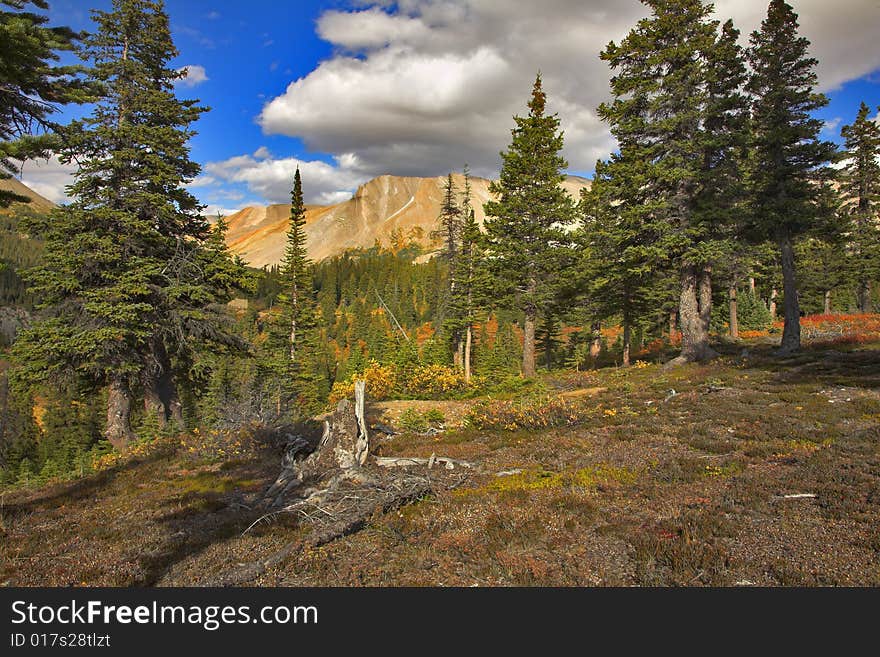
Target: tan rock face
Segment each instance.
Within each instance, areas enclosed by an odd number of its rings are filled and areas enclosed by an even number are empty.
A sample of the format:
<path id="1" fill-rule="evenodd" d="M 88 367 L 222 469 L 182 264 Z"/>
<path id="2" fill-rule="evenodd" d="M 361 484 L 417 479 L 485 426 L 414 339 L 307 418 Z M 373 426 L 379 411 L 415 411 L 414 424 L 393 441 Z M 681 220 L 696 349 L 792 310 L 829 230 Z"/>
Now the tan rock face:
<path id="1" fill-rule="evenodd" d="M 317 261 L 354 248 L 369 248 L 379 241 L 387 246 L 394 232 L 399 231 L 405 236 L 415 233 L 420 235 L 422 244 L 430 244 L 432 232 L 438 230 L 438 218 L 444 194 L 445 176 L 433 178 L 400 177 L 383 175 L 360 186 L 352 198 L 340 204 L 329 206 L 308 206 L 306 218 L 307 247 L 311 258 Z M 289 219 L 290 205 L 283 204 L 264 207 L 248 207 L 228 217 L 229 226 L 227 241 L 231 249 L 256 268 L 281 262 Z M 471 178 L 471 200 L 477 221 L 482 225 L 484 219 L 483 204 L 490 199 L 489 188 L 490 181 L 482 178 Z M 576 200 L 581 189 L 590 185 L 587 179 L 569 176 L 562 185 Z M 464 188 L 463 176 L 455 175 L 453 180 L 460 191 Z"/>
<path id="2" fill-rule="evenodd" d="M 16 194 L 30 198 L 30 202 L 25 204 L 40 212 L 46 212 L 56 207 L 56 204 L 42 196 L 14 178 L 8 179 L 0 179 L 0 190 L 10 191 Z"/>

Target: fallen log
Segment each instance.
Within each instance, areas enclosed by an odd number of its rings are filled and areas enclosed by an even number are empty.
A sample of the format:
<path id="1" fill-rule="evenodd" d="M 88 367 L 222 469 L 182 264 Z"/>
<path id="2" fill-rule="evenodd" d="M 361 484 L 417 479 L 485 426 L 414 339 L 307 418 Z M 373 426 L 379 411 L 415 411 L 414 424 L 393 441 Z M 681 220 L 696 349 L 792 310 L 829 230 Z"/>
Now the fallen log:
<path id="1" fill-rule="evenodd" d="M 473 468 L 472 464 L 467 462 L 454 459 L 447 457 L 438 457 L 434 455 L 428 458 L 418 457 L 374 457 L 374 461 L 376 465 L 387 468 L 406 467 L 421 465 L 426 466 L 429 470 L 437 463 L 443 464 L 446 470 L 454 470 L 456 466 L 466 468 Z"/>

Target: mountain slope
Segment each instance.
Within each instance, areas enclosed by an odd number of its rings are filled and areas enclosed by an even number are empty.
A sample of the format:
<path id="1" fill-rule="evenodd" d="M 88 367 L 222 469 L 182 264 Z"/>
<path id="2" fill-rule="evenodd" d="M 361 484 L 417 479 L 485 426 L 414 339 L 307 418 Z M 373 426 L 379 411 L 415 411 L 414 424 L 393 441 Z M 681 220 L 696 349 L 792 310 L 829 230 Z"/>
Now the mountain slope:
<path id="1" fill-rule="evenodd" d="M 16 194 L 30 198 L 29 202 L 25 204 L 35 210 L 42 212 L 46 212 L 56 207 L 56 204 L 42 196 L 25 185 L 15 178 L 0 179 L 0 190 L 6 191 L 10 191 Z"/>
<path id="2" fill-rule="evenodd" d="M 424 244 L 429 244 L 431 233 L 437 229 L 437 221 L 444 193 L 445 177 L 423 178 L 383 175 L 360 186 L 352 198 L 340 204 L 329 206 L 308 206 L 306 220 L 307 247 L 311 258 L 317 261 L 354 248 L 370 248 L 377 240 L 387 245 L 393 232 L 400 231 L 405 235 L 416 234 Z M 227 241 L 231 249 L 254 267 L 277 264 L 282 258 L 290 208 L 286 203 L 264 207 L 248 207 L 228 217 L 229 227 Z M 490 199 L 489 188 L 490 180 L 471 177 L 472 202 L 477 220 L 482 226 L 484 219 L 483 204 Z M 570 175 L 562 185 L 576 200 L 582 188 L 589 186 L 589 180 Z M 454 181 L 459 190 L 463 188 L 464 178 L 455 174 Z"/>

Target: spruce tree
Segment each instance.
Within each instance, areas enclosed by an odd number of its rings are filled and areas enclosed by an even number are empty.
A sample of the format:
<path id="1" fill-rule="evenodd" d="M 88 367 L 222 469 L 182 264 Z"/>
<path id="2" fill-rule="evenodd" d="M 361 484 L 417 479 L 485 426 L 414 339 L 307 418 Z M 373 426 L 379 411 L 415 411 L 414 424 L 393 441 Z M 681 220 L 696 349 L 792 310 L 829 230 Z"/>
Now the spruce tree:
<path id="1" fill-rule="evenodd" d="M 270 341 L 276 360 L 275 374 L 280 377 L 280 401 L 282 413 L 294 418 L 315 410 L 319 401 L 317 364 L 318 346 L 317 305 L 312 280 L 312 264 L 307 255 L 305 230 L 306 214 L 300 170 L 296 168 L 291 195 L 292 202 L 284 255 L 279 272 L 280 292 L 277 299 L 278 314 L 270 331 Z"/>
<path id="2" fill-rule="evenodd" d="M 537 318 L 553 300 L 559 280 L 560 264 L 568 244 L 565 229 L 573 219 L 573 201 L 560 186 L 567 163 L 561 154 L 563 140 L 558 115 L 546 115 L 546 95 L 538 74 L 528 106 L 529 114 L 525 117 L 513 117 L 516 125 L 512 132 L 512 141 L 507 151 L 503 153 L 500 179 L 490 185 L 490 192 L 498 198 L 486 203 L 487 262 L 491 263 L 493 271 L 493 296 L 501 305 L 517 309 L 524 314 L 522 372 L 526 378 L 536 375 L 535 336 Z"/>
<path id="3" fill-rule="evenodd" d="M 92 63 L 87 79 L 100 91 L 100 99 L 91 115 L 64 128 L 61 162 L 78 162 L 80 167 L 68 191 L 74 202 L 53 212 L 50 219 L 34 227 L 46 240 L 45 262 L 29 274 L 35 291 L 43 298 L 44 318 L 23 334 L 16 346 L 20 364 L 34 376 L 44 380 L 73 375 L 108 388 L 106 437 L 118 448 L 124 448 L 133 437 L 130 419 L 134 390 L 148 368 L 153 370 L 150 380 L 170 371 L 170 354 L 192 352 L 193 345 L 212 333 L 213 325 L 204 308 L 217 300 L 197 263 L 208 226 L 195 199 L 184 187 L 201 169 L 189 159 L 188 141 L 194 133 L 190 127 L 204 110 L 194 101 L 176 99 L 172 83 L 182 76 L 168 65 L 176 55 L 163 3 L 149 0 L 114 0 L 111 11 L 94 11 L 97 30 L 84 41 L 81 56 Z"/>
<path id="4" fill-rule="evenodd" d="M 827 97 L 814 91 L 817 81 L 815 70 L 817 61 L 808 56 L 809 41 L 798 34 L 797 16 L 791 6 L 780 0 L 770 0 L 767 17 L 752 35 L 747 57 L 753 70 L 747 87 L 752 99 L 751 118 L 750 199 L 753 236 L 760 240 L 769 239 L 775 242 L 779 251 L 783 278 L 784 328 L 779 353 L 785 354 L 800 349 L 800 309 L 795 258 L 795 240 L 815 227 L 822 211 L 818 206 L 823 190 L 819 182 L 827 172 L 824 167 L 835 155 L 835 145 L 819 139 L 823 122 L 810 114 L 828 103 Z"/>
<path id="5" fill-rule="evenodd" d="M 620 151 L 607 162 L 597 162 L 593 184 L 588 192 L 583 192 L 581 201 L 582 227 L 577 237 L 580 247 L 579 277 L 584 283 L 584 291 L 597 318 L 618 318 L 623 325 L 621 364 L 629 366 L 633 330 L 640 326 L 645 316 L 662 305 L 669 262 L 669 253 L 673 245 L 667 223 L 657 219 L 657 214 L 651 212 L 655 202 L 649 196 L 649 187 L 640 183 L 642 168 L 639 150 L 623 144 Z M 593 325 L 594 339 L 598 342 L 600 326 Z"/>
<path id="6" fill-rule="evenodd" d="M 701 360 L 712 356 L 708 332 L 711 309 L 711 268 L 723 253 L 724 228 L 735 202 L 737 181 L 736 162 L 742 149 L 745 105 L 739 90 L 744 77 L 742 57 L 736 42 L 738 33 L 728 21 L 718 36 L 718 22 L 709 19 L 712 7 L 699 0 L 642 0 L 653 11 L 651 16 L 640 21 L 620 44 L 610 43 L 600 56 L 616 71 L 611 83 L 614 101 L 600 106 L 598 115 L 608 123 L 620 146 L 620 156 L 612 159 L 607 177 L 619 180 L 628 178 L 647 202 L 640 208 L 631 205 L 627 222 L 644 222 L 647 231 L 663 234 L 679 273 L 680 289 L 679 312 L 682 334 L 681 361 Z"/>
<path id="7" fill-rule="evenodd" d="M 48 10 L 48 3 L 44 0 L 1 0 L 0 5 L 9 9 L 0 10 L 0 137 L 0 180 L 9 178 L 19 171 L 14 162 L 48 155 L 56 144 L 53 133 L 55 125 L 50 118 L 59 104 L 87 101 L 90 96 L 76 76 L 81 69 L 77 66 L 63 66 L 58 64 L 59 52 L 72 51 L 81 36 L 67 27 L 47 27 L 49 17 L 29 9 Z M 0 190 L 0 208 L 14 202 L 26 202 L 30 200 L 6 190 Z"/>
<path id="8" fill-rule="evenodd" d="M 444 196 L 438 220 L 440 229 L 434 233 L 442 240 L 441 255 L 447 266 L 447 284 L 444 290 L 447 302 L 442 324 L 440 331 L 450 337 L 452 343 L 454 367 L 461 368 L 464 356 L 463 323 L 458 302 L 460 290 L 460 243 L 463 220 L 463 211 L 460 205 L 452 173 L 449 173 L 444 186 Z"/>
<path id="9" fill-rule="evenodd" d="M 462 210 L 463 220 L 461 228 L 459 269 L 459 286 L 454 296 L 452 305 L 461 322 L 464 346 L 462 357 L 465 381 L 470 382 L 472 374 L 472 358 L 474 338 L 474 328 L 486 306 L 490 283 L 486 265 L 483 245 L 484 240 L 472 206 L 469 169 L 465 166 L 464 175 L 465 182 L 460 205 Z"/>
<path id="10" fill-rule="evenodd" d="M 840 177 L 840 192 L 843 199 L 842 211 L 850 219 L 850 268 L 857 285 L 857 301 L 860 312 L 872 312 L 871 282 L 880 276 L 880 227 L 878 223 L 878 202 L 880 198 L 880 124 L 869 118 L 870 107 L 862 101 L 854 123 L 841 128 L 841 135 L 845 140 L 845 164 Z"/>

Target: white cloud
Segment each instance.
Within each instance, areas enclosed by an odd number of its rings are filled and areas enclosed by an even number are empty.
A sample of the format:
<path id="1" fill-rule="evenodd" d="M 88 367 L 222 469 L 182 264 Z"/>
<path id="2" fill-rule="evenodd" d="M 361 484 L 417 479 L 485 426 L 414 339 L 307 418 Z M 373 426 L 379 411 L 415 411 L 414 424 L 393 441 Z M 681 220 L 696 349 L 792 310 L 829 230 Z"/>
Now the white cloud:
<path id="1" fill-rule="evenodd" d="M 317 160 L 309 161 L 292 158 L 275 159 L 262 146 L 253 156 L 247 155 L 233 157 L 224 161 L 208 163 L 204 168 L 209 175 L 222 182 L 244 184 L 252 194 L 258 195 L 270 203 L 289 203 L 295 169 L 299 167 L 302 176 L 304 195 L 307 203 L 326 205 L 340 202 L 350 198 L 357 186 L 367 178 L 356 157 L 350 154 L 337 157 L 334 165 Z"/>
<path id="2" fill-rule="evenodd" d="M 822 128 L 823 131 L 831 135 L 837 135 L 839 127 L 842 121 L 842 117 L 835 117 L 835 118 L 825 121 Z"/>
<path id="3" fill-rule="evenodd" d="M 219 214 L 225 217 L 227 217 L 241 210 L 243 208 L 229 208 L 215 204 L 208 204 L 201 212 L 202 215 L 211 219 L 215 218 Z"/>
<path id="4" fill-rule="evenodd" d="M 180 73 L 181 72 L 185 73 L 184 77 L 178 79 L 174 82 L 178 86 L 189 87 L 193 87 L 206 81 L 209 80 L 204 67 L 200 65 L 188 65 L 176 70 Z"/>
<path id="5" fill-rule="evenodd" d="M 74 164 L 62 164 L 54 155 L 47 160 L 43 159 L 27 161 L 23 164 L 21 178 L 22 183 L 48 199 L 58 204 L 70 202 L 66 194 L 65 187 L 73 183 L 73 175 L 79 168 Z"/>
<path id="6" fill-rule="evenodd" d="M 437 175 L 469 163 L 475 175 L 496 176 L 500 163 L 498 152 L 508 145 L 513 114 L 524 114 L 534 74 L 541 70 L 551 110 L 560 113 L 571 171 L 591 170 L 597 158 L 607 156 L 615 144 L 605 125 L 596 117 L 595 108 L 608 97 L 610 70 L 597 56 L 610 40 L 620 40 L 649 10 L 636 0 L 548 0 L 512 3 L 507 0 L 399 0 L 395 2 L 360 2 L 364 10 L 325 12 L 317 22 L 318 34 L 337 48 L 336 54 L 265 105 L 258 120 L 266 133 L 299 137 L 309 149 L 339 157 L 346 153 L 356 154 L 361 174 Z M 848 0 L 846 10 L 825 0 L 791 0 L 800 14 L 802 33 L 812 41 L 811 54 L 819 59 L 820 86 L 826 90 L 880 68 L 880 23 L 875 0 Z M 718 18 L 733 17 L 745 43 L 767 13 L 767 0 L 718 0 Z M 350 172 L 340 169 L 335 175 L 347 180 Z"/>

